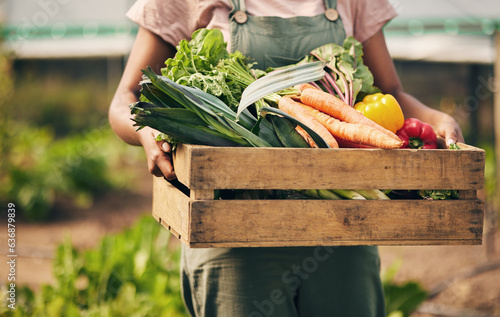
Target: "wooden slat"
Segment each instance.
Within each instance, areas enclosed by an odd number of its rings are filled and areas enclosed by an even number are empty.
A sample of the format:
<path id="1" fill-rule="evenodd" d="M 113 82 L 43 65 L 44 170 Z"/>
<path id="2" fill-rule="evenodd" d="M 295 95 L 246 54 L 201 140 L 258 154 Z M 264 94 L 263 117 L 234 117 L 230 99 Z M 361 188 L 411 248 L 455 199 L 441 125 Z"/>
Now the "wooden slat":
<path id="1" fill-rule="evenodd" d="M 393 150 L 371 149 L 303 149 L 281 148 L 234 148 L 179 145 L 179 153 L 173 158 L 179 180 L 191 189 L 320 189 L 328 188 L 349 189 L 377 188 L 382 189 L 445 189 L 476 190 L 483 187 L 485 152 L 480 149 L 469 147 L 464 151 L 450 150 L 417 150 L 403 149 Z"/>
<path id="2" fill-rule="evenodd" d="M 463 200 L 464 199 L 473 199 L 477 198 L 477 191 L 473 190 L 462 190 L 460 191 L 459 192 L 459 199 Z"/>
<path id="3" fill-rule="evenodd" d="M 297 247 L 314 246 L 348 246 L 365 245 L 388 246 L 408 246 L 425 245 L 429 246 L 434 245 L 481 245 L 483 240 L 477 239 L 472 240 L 460 239 L 456 240 L 446 239 L 441 240 L 437 239 L 433 239 L 431 240 L 400 240 L 396 241 L 392 240 L 372 240 L 368 241 L 350 240 L 345 240 L 332 242 L 328 242 L 311 240 L 287 241 L 261 241 L 249 243 L 248 241 L 213 242 L 187 242 L 183 240 L 184 243 L 191 248 L 231 248 L 254 247 L 288 247 L 293 246 Z"/>
<path id="4" fill-rule="evenodd" d="M 196 189 L 190 191 L 190 198 L 193 200 L 213 200 L 214 198 L 214 190 L 206 189 Z"/>
<path id="5" fill-rule="evenodd" d="M 187 239 L 189 231 L 190 221 L 189 217 L 190 199 L 179 190 L 164 179 L 155 177 L 153 180 L 153 216 L 163 224 L 166 228 L 170 230 L 179 238 L 179 236 L 183 237 Z"/>
<path id="6" fill-rule="evenodd" d="M 178 180 L 185 185 L 190 188 L 191 168 L 191 158 L 192 146 L 188 145 L 179 144 L 174 151 L 172 156 L 174 169 Z"/>
<path id="7" fill-rule="evenodd" d="M 387 245 L 459 244 L 481 244 L 484 203 L 477 199 L 473 200 L 454 200 L 438 201 L 416 200 L 368 201 L 282 200 L 239 200 L 197 201 L 192 203 L 190 246 L 241 246 L 360 245 L 370 244 Z"/>

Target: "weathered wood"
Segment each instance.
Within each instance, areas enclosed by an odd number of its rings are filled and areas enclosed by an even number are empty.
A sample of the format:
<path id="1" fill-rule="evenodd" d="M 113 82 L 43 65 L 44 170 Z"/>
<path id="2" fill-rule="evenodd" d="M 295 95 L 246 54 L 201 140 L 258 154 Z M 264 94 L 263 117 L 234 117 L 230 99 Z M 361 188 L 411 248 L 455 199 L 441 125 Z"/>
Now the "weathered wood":
<path id="1" fill-rule="evenodd" d="M 180 183 L 170 183 L 163 179 L 154 178 L 153 216 L 189 247 L 248 247 L 338 245 L 447 245 L 454 244 L 473 245 L 482 243 L 484 203 L 477 198 L 477 189 L 482 188 L 484 169 L 484 151 L 461 143 L 462 150 L 412 150 L 340 149 L 226 148 L 185 145 L 179 146 L 174 157 L 174 164 Z M 328 188 L 351 189 L 376 188 L 407 189 L 459 189 L 459 199 L 442 201 L 410 200 L 214 200 L 214 189 L 294 189 L 299 188 Z"/>
<path id="2" fill-rule="evenodd" d="M 255 247 L 288 247 L 292 246 L 296 247 L 317 246 L 332 246 L 330 247 L 343 246 L 370 245 L 383 246 L 418 246 L 447 245 L 482 245 L 482 240 L 466 240 L 462 239 L 458 240 L 444 239 L 433 239 L 431 240 L 370 240 L 364 241 L 354 240 L 330 241 L 326 243 L 323 241 L 305 240 L 293 241 L 260 241 L 254 242 L 242 241 L 220 242 L 188 242 L 184 240 L 181 241 L 191 248 L 232 248 Z"/>
<path id="3" fill-rule="evenodd" d="M 292 245 L 317 244 L 321 245 L 408 244 L 437 244 L 447 240 L 457 244 L 479 244 L 482 238 L 483 214 L 484 203 L 479 199 L 474 200 L 453 200 L 439 201 L 417 200 L 395 200 L 391 201 L 377 200 L 370 201 L 338 200 L 334 201 L 318 200 L 234 200 L 202 201 L 192 202 L 192 224 L 189 241 L 194 245 L 222 243 L 226 246 L 261 245 Z"/>
<path id="4" fill-rule="evenodd" d="M 153 209 L 154 217 L 158 220 L 168 229 L 176 233 L 176 237 L 183 236 L 187 236 L 188 234 L 190 225 L 189 210 L 190 199 L 180 191 L 163 178 L 153 177 Z"/>
<path id="5" fill-rule="evenodd" d="M 477 191 L 473 190 L 462 190 L 460 191 L 459 192 L 459 199 L 463 200 L 464 199 L 473 199 L 477 198 Z"/>
<path id="6" fill-rule="evenodd" d="M 214 190 L 206 189 L 195 189 L 190 191 L 190 198 L 193 200 L 213 200 L 214 198 Z"/>
<path id="7" fill-rule="evenodd" d="M 188 163 L 191 161 L 191 151 L 190 146 L 179 144 L 173 152 L 172 154 L 173 164 L 177 178 L 179 181 L 189 187 L 188 181 L 191 177 L 191 164 Z"/>
<path id="8" fill-rule="evenodd" d="M 481 149 L 470 147 L 462 151 L 441 149 L 435 150 L 422 150 L 402 149 L 394 150 L 372 149 L 303 149 L 281 148 L 239 148 L 180 145 L 177 154 L 174 158 L 174 166 L 179 167 L 176 171 L 179 180 L 191 189 L 304 189 L 362 189 L 366 188 L 415 189 L 449 189 L 476 190 L 483 187 L 485 153 Z"/>

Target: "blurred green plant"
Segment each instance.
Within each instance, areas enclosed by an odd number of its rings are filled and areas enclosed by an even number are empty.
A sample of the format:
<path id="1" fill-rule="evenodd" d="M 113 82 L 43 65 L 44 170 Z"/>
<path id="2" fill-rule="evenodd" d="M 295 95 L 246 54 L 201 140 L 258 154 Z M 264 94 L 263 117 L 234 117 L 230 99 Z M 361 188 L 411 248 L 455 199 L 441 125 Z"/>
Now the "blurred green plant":
<path id="1" fill-rule="evenodd" d="M 426 290 L 418 282 L 412 281 L 408 281 L 400 283 L 395 282 L 395 277 L 400 268 L 402 263 L 402 259 L 396 259 L 382 274 L 382 282 L 385 295 L 386 309 L 386 313 L 388 317 L 408 317 L 417 310 L 420 305 L 425 301 L 428 295 Z"/>
<path id="2" fill-rule="evenodd" d="M 13 65 L 7 53 L 3 49 L 3 39 L 0 34 L 0 114 L 0 136 L 6 134 L 8 128 L 7 123 L 8 119 L 9 121 L 11 108 L 6 105 L 8 105 L 8 101 L 12 99 L 14 87 L 13 86 L 11 65 Z M 10 140 L 0 137 L 0 154 L 2 158 L 5 157 L 7 150 L 7 145 L 6 143 Z M 0 171 L 1 171 L 6 164 L 5 160 L 1 158 L 0 163 Z M 0 181 L 1 181 L 2 174 L 0 172 Z M 2 27 L 0 23 L 0 31 Z"/>
<path id="3" fill-rule="evenodd" d="M 79 207 L 89 207 L 95 197 L 116 188 L 123 188 L 134 176 L 133 169 L 127 169 L 127 173 L 122 173 L 123 169 L 129 167 L 142 158 L 140 149 L 128 146 L 113 135 L 107 120 L 107 92 L 96 83 L 58 78 L 46 80 L 36 80 L 35 76 L 28 74 L 18 78 L 13 78 L 11 58 L 3 51 L 0 38 L 0 127 L 0 202 L 15 203 L 22 216 L 33 221 L 48 219 L 58 198 L 64 197 L 71 198 Z"/>
<path id="4" fill-rule="evenodd" d="M 180 249 L 169 245 L 170 233 L 164 229 L 151 216 L 141 217 L 133 227 L 119 234 L 106 236 L 95 249 L 80 252 L 73 247 L 69 238 L 58 247 L 53 263 L 53 269 L 55 277 L 55 285 L 43 285 L 37 293 L 26 287 L 18 288 L 16 292 L 16 310 L 10 310 L 5 304 L 0 309 L 0 316 L 13 317 L 29 316 L 34 317 L 55 317 L 59 316 L 70 317 L 76 316 L 123 317 L 137 316 L 144 317 L 170 317 L 187 316 L 180 293 L 180 278 L 179 269 Z M 6 292 L 2 297 L 7 298 Z"/>
<path id="5" fill-rule="evenodd" d="M 73 134 L 99 125 L 103 118 L 107 118 L 107 113 L 109 102 L 107 91 L 101 84 L 85 80 L 58 77 L 42 80 L 32 75 L 18 75 L 14 79 L 15 95 L 8 101 L 12 119 L 18 122 L 26 122 L 36 126 L 50 126 L 57 137 Z"/>
<path id="6" fill-rule="evenodd" d="M 140 160 L 140 149 L 128 146 L 115 136 L 106 122 L 99 127 L 68 137 L 56 139 L 51 129 L 30 126 L 25 123 L 10 120 L 4 123 L 4 127 L 0 132 L 0 141 L 4 149 L 0 174 L 0 201 L 15 203 L 19 211 L 27 220 L 38 221 L 48 219 L 57 199 L 63 197 L 69 198 L 80 207 L 89 207 L 96 196 L 117 188 L 124 188 L 134 176 L 133 169 L 128 169 L 128 173 L 120 173 L 123 169 Z"/>
<path id="7" fill-rule="evenodd" d="M 494 142 L 484 142 L 477 146 L 485 150 L 485 155 L 484 188 L 487 199 L 489 203 L 497 204 L 496 185 L 497 185 L 496 176 L 496 159 L 494 147 Z"/>

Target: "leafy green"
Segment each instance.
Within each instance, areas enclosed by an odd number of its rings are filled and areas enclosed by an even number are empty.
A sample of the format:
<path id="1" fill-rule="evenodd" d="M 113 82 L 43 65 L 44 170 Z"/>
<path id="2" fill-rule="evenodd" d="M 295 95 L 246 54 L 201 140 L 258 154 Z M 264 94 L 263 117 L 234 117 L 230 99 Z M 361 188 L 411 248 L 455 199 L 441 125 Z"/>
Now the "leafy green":
<path id="1" fill-rule="evenodd" d="M 397 273 L 402 263 L 401 259 L 397 259 L 382 274 L 382 280 L 385 298 L 386 308 L 386 312 L 388 316 L 408 317 L 424 302 L 428 295 L 426 290 L 422 287 L 420 283 L 413 281 L 408 281 L 399 283 L 394 281 Z"/>
<path id="2" fill-rule="evenodd" d="M 311 137 L 316 144 L 319 148 L 330 148 L 330 146 L 314 131 L 300 121 L 289 115 L 281 110 L 274 108 L 270 107 L 266 107 L 262 109 L 262 112 L 266 113 L 270 113 L 275 115 L 279 115 L 291 121 L 292 123 L 297 125 L 304 129 Z"/>
<path id="3" fill-rule="evenodd" d="M 170 233 L 159 225 L 152 216 L 144 216 L 132 227 L 121 233 L 104 237 L 96 248 L 83 251 L 76 250 L 69 239 L 58 246 L 53 263 L 55 281 L 54 285 L 44 285 L 36 293 L 27 287 L 18 287 L 16 294 L 16 310 L 11 310 L 5 304 L 0 307 L 0 316 L 32 316 L 36 317 L 55 316 L 115 316 L 119 317 L 138 316 L 170 316 L 174 317 L 187 316 L 181 296 L 179 268 L 180 256 L 180 247 L 172 248 L 169 243 Z M 6 299 L 6 294 L 0 291 Z"/>
<path id="4" fill-rule="evenodd" d="M 332 43 L 326 44 L 313 50 L 301 63 L 318 60 L 326 62 L 328 75 L 330 76 L 316 82 L 316 83 L 330 93 L 336 95 L 343 101 L 352 106 L 359 100 L 361 100 L 367 95 L 381 91 L 374 86 L 374 78 L 368 67 L 363 62 L 363 51 L 362 44 L 351 36 L 346 38 L 342 46 Z"/>
<path id="5" fill-rule="evenodd" d="M 147 86 L 151 85 L 156 88 L 147 91 L 159 91 L 159 98 L 149 97 L 154 103 L 149 103 L 142 101 L 131 105 L 131 111 L 134 116 L 133 119 L 138 127 L 149 126 L 177 140 L 185 143 L 218 146 L 257 146 L 262 147 L 283 146 L 271 125 L 265 121 L 259 121 L 247 111 L 238 119 L 235 112 L 217 98 L 197 88 L 185 86 L 176 83 L 165 76 L 159 76 L 148 68 L 143 71 L 146 78 L 141 83 Z M 166 108 L 162 100 L 169 100 L 176 105 L 185 109 Z M 255 134 L 251 132 L 256 129 L 261 133 Z"/>
<path id="6" fill-rule="evenodd" d="M 166 60 L 165 67 L 161 69 L 162 74 L 177 83 L 186 86 L 195 87 L 201 90 L 219 98 L 226 104 L 232 108 L 236 109 L 239 99 L 244 88 L 236 81 L 234 77 L 228 77 L 226 72 L 216 69 L 217 64 L 222 60 L 229 60 L 242 65 L 246 65 L 248 60 L 240 53 L 230 55 L 227 50 L 222 33 L 219 29 L 199 29 L 193 33 L 191 41 L 182 40 L 177 47 L 177 52 L 175 56 Z"/>
<path id="7" fill-rule="evenodd" d="M 141 153 L 139 150 L 128 146 L 116 138 L 108 125 L 61 138 L 56 138 L 53 131 L 48 128 L 41 128 L 18 121 L 6 120 L 3 127 L 5 132 L 0 132 L 0 143 L 5 147 L 0 166 L 0 201 L 14 203 L 23 218 L 30 221 L 44 221 L 49 219 L 53 212 L 56 201 L 62 198 L 68 199 L 80 207 L 89 207 L 95 198 L 114 189 L 126 187 L 135 174 L 132 170 L 128 173 L 112 173 L 118 166 L 122 169 L 133 161 L 135 153 Z"/>
<path id="8" fill-rule="evenodd" d="M 272 122 L 274 130 L 276 131 L 278 137 L 285 147 L 304 148 L 309 148 L 309 145 L 296 130 L 296 125 L 292 123 L 292 121 L 282 117 L 273 115 L 264 117 Z"/>
<path id="9" fill-rule="evenodd" d="M 459 199 L 459 195 L 457 190 L 419 190 L 419 194 L 422 198 L 434 200 Z"/>
<path id="10" fill-rule="evenodd" d="M 301 83 L 305 83 L 323 78 L 325 73 L 323 70 L 324 66 L 324 62 L 309 62 L 311 63 L 300 64 L 273 71 L 250 84 L 244 91 L 241 97 L 238 108 L 238 114 L 255 102 L 266 97 L 277 105 L 280 95 L 276 92 Z"/>

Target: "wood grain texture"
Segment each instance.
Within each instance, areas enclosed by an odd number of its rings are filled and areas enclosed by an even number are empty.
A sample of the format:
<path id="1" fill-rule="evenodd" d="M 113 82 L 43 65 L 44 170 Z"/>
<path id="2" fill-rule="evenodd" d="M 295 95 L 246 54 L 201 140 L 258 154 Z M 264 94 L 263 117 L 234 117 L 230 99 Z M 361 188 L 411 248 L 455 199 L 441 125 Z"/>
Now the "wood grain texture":
<path id="1" fill-rule="evenodd" d="M 293 241 L 262 241 L 254 242 L 242 241 L 220 242 L 189 242 L 182 240 L 183 243 L 191 248 L 232 248 L 255 247 L 285 247 L 328 246 L 334 247 L 339 246 L 373 245 L 378 246 L 416 246 L 445 245 L 482 245 L 482 240 L 455 240 L 445 239 L 441 240 L 437 239 L 431 240 L 400 240 L 396 241 L 378 240 L 361 241 L 357 240 L 345 240 L 325 243 L 324 241 L 307 240 Z"/>
<path id="2" fill-rule="evenodd" d="M 172 231 L 177 237 L 187 237 L 190 229 L 190 199 L 178 189 L 162 178 L 154 177 L 153 180 L 153 216 L 168 229 Z"/>
<path id="3" fill-rule="evenodd" d="M 484 202 L 476 200 L 457 200 L 435 201 L 420 200 L 366 201 L 342 200 L 333 201 L 317 200 L 268 200 L 200 201 L 192 202 L 192 216 L 190 239 L 192 246 L 204 244 L 234 246 L 333 245 L 364 245 L 369 244 L 390 245 L 443 244 L 481 244 Z"/>
<path id="4" fill-rule="evenodd" d="M 372 149 L 303 149 L 281 148 L 241 148 L 180 145 L 174 158 L 174 164 L 179 180 L 191 189 L 341 189 L 363 189 L 367 188 L 388 189 L 442 189 L 475 190 L 483 188 L 485 154 L 483 150 L 469 146 L 462 151 L 441 149 L 435 150 L 424 150 L 402 149 L 394 150 Z"/>
<path id="5" fill-rule="evenodd" d="M 473 245 L 482 243 L 484 202 L 477 198 L 477 190 L 483 187 L 485 154 L 483 150 L 460 143 L 462 150 L 417 150 L 249 148 L 231 148 L 185 145 L 179 145 L 174 155 L 174 165 L 179 181 L 184 193 L 166 180 L 154 178 L 153 216 L 189 247 L 234 247 L 377 245 Z M 348 189 L 383 188 L 396 189 L 459 189 L 459 199 L 442 201 L 410 200 L 214 200 L 214 190 L 219 189 L 309 189 L 329 188 Z"/>
<path id="6" fill-rule="evenodd" d="M 459 192 L 459 199 L 463 200 L 466 199 L 473 199 L 477 198 L 477 191 L 473 190 L 462 190 L 460 191 Z"/>
<path id="7" fill-rule="evenodd" d="M 190 191 L 190 198 L 193 200 L 213 200 L 214 198 L 214 190 L 206 189 L 196 189 Z"/>

